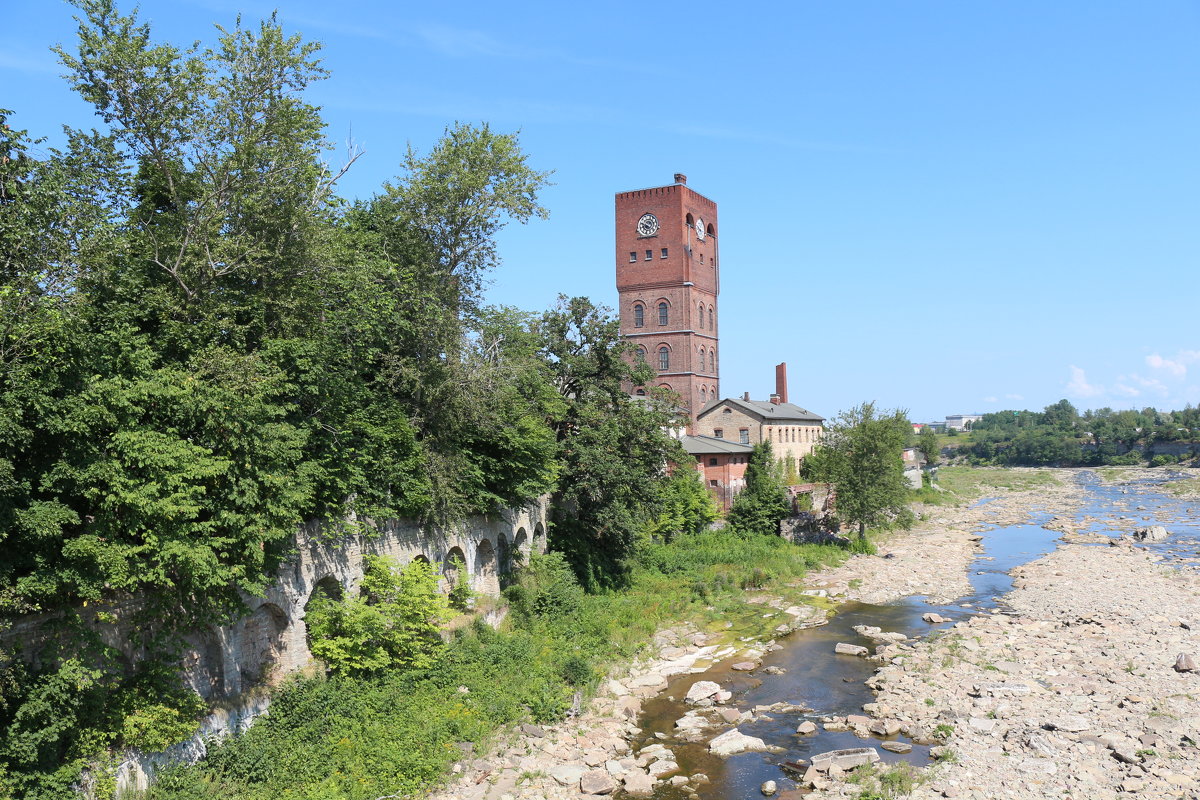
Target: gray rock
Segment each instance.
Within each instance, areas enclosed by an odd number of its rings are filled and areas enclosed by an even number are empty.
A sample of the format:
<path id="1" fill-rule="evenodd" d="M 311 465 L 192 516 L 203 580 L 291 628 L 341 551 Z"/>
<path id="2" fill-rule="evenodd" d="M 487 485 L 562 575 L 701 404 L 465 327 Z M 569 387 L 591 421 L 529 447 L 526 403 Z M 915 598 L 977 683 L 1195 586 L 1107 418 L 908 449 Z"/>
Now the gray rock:
<path id="1" fill-rule="evenodd" d="M 906 754 L 911 752 L 913 748 L 911 744 L 899 741 L 886 741 L 880 745 L 882 749 L 899 754 Z"/>
<path id="2" fill-rule="evenodd" d="M 950 621 L 950 620 L 937 613 L 930 612 L 923 615 L 922 618 L 926 623 L 933 624 L 942 624 Z"/>
<path id="3" fill-rule="evenodd" d="M 694 704 L 698 702 L 712 697 L 721 691 L 721 687 L 716 683 L 712 681 L 698 681 L 690 687 L 685 698 L 686 702 Z"/>
<path id="4" fill-rule="evenodd" d="M 1091 729 L 1092 725 L 1088 720 L 1080 716 L 1068 715 L 1054 718 L 1046 721 L 1043 726 L 1050 730 L 1056 730 L 1068 732 L 1078 732 Z"/>
<path id="5" fill-rule="evenodd" d="M 632 797 L 649 797 L 653 795 L 655 781 L 649 775 L 639 772 L 632 772 L 626 774 L 623 779 L 623 786 L 625 794 Z"/>
<path id="6" fill-rule="evenodd" d="M 571 764 L 563 764 L 551 768 L 549 772 L 556 782 L 563 786 L 570 786 L 577 785 L 586 770 L 582 766 Z"/>
<path id="7" fill-rule="evenodd" d="M 766 751 L 771 749 L 761 738 L 748 736 L 742 733 L 735 728 L 722 734 L 710 741 L 709 746 L 709 751 L 718 756 L 725 756 L 752 751 Z"/>
<path id="8" fill-rule="evenodd" d="M 861 765 L 874 763 L 880 760 L 880 756 L 877 750 L 872 747 L 835 750 L 813 755 L 811 759 L 812 767 L 822 772 L 839 771 L 846 771 Z"/>
<path id="9" fill-rule="evenodd" d="M 584 773 L 580 779 L 580 790 L 583 794 L 598 795 L 607 795 L 613 793 L 617 787 L 616 782 L 607 770 L 591 770 Z"/>
<path id="10" fill-rule="evenodd" d="M 1177 657 L 1174 667 L 1174 670 L 1181 673 L 1186 672 L 1193 672 L 1197 671 L 1197 666 L 1194 658 L 1190 655 L 1181 653 Z"/>
<path id="11" fill-rule="evenodd" d="M 1160 525 L 1155 525 L 1147 527 L 1136 529 L 1133 535 L 1135 540 L 1140 541 L 1148 541 L 1153 542 L 1165 540 L 1170 535 L 1166 528 Z"/>
<path id="12" fill-rule="evenodd" d="M 810 720 L 804 722 L 799 725 L 796 732 L 803 735 L 809 735 L 817 732 L 817 727 L 815 723 Z"/>
<path id="13" fill-rule="evenodd" d="M 845 643 L 836 643 L 834 651 L 837 654 L 842 654 L 863 657 L 868 655 L 869 651 L 867 647 Z"/>
<path id="14" fill-rule="evenodd" d="M 776 781 L 768 780 L 761 785 L 760 790 L 763 795 L 769 797 L 775 795 L 778 789 Z"/>

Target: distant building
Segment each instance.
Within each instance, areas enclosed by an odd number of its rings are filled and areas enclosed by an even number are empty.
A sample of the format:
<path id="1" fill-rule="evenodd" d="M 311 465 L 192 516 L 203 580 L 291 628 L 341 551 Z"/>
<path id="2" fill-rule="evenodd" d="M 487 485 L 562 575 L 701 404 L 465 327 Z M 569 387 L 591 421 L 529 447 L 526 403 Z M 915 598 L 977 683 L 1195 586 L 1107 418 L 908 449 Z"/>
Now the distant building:
<path id="1" fill-rule="evenodd" d="M 771 441 L 775 457 L 784 461 L 791 456 L 797 463 L 820 441 L 823 430 L 823 417 L 787 401 L 786 362 L 776 367 L 776 391 L 768 401 L 751 401 L 747 392 L 742 398 L 725 398 L 704 408 L 695 422 L 695 433 L 699 436 L 730 440 L 752 446 L 766 440 Z"/>
<path id="2" fill-rule="evenodd" d="M 959 414 L 957 415 L 947 415 L 944 425 L 945 428 L 960 431 L 968 430 L 976 422 L 983 418 L 983 414 Z"/>
<path id="3" fill-rule="evenodd" d="M 733 498 L 745 485 L 745 472 L 752 446 L 738 442 L 706 436 L 694 436 L 688 435 L 681 438 L 683 448 L 696 459 L 696 467 L 705 484 L 724 510 L 728 510 Z"/>

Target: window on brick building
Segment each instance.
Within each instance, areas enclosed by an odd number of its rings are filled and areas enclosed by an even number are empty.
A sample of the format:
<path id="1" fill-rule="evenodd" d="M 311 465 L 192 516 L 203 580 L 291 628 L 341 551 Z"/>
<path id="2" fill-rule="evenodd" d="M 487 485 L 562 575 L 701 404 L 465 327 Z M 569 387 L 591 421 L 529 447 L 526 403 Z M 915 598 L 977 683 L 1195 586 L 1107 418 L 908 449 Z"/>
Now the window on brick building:
<path id="1" fill-rule="evenodd" d="M 723 429 L 714 429 L 713 436 L 714 434 L 714 438 L 723 438 Z"/>
<path id="2" fill-rule="evenodd" d="M 640 304 L 635 304 L 633 309 L 634 315 L 634 326 L 639 328 L 644 326 L 644 307 Z"/>
<path id="3" fill-rule="evenodd" d="M 715 479 L 710 479 L 709 483 L 710 487 L 717 488 L 719 484 L 717 480 Z"/>
<path id="4" fill-rule="evenodd" d="M 637 261 L 637 255 L 636 251 L 631 251 L 629 255 L 630 255 L 629 261 L 632 263 Z"/>
<path id="5" fill-rule="evenodd" d="M 664 247 L 665 248 L 661 248 L 661 251 L 660 258 L 664 259 L 668 258 L 668 248 Z"/>
<path id="6" fill-rule="evenodd" d="M 648 260 L 652 260 L 653 256 L 652 254 L 652 250 L 648 249 L 645 252 L 645 260 L 650 261 Z"/>
<path id="7" fill-rule="evenodd" d="M 740 442 L 744 444 L 749 444 L 749 429 L 745 428 L 739 429 Z"/>
<path id="8" fill-rule="evenodd" d="M 646 359 L 646 350 L 643 346 L 638 346 L 636 352 L 636 357 L 639 362 L 644 363 Z"/>
<path id="9" fill-rule="evenodd" d="M 714 373 L 716 372 L 716 356 L 715 349 L 710 352 L 710 361 L 709 363 L 710 371 Z"/>
<path id="10" fill-rule="evenodd" d="M 714 329 L 714 314 L 713 307 L 709 305 L 708 314 L 708 327 L 710 331 Z"/>
<path id="11" fill-rule="evenodd" d="M 661 346 L 658 351 L 659 367 L 660 371 L 667 371 L 670 367 L 670 350 L 665 346 Z"/>
<path id="12" fill-rule="evenodd" d="M 658 324 L 664 326 L 668 324 L 669 318 L 669 312 L 668 305 L 665 301 L 658 304 Z"/>
<path id="13" fill-rule="evenodd" d="M 711 457 L 709 460 L 709 466 L 718 466 L 718 459 L 715 457 Z"/>

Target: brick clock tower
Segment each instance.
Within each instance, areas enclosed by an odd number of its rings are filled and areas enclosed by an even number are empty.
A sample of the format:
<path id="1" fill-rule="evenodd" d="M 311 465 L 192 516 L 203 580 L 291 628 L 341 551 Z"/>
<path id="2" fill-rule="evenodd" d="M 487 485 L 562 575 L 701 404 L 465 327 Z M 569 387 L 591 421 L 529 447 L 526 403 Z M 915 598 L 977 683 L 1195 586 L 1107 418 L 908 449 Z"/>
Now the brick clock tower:
<path id="1" fill-rule="evenodd" d="M 616 275 L 621 333 L 638 345 L 640 355 L 657 372 L 656 385 L 677 391 L 693 419 L 709 403 L 719 399 L 717 303 L 720 271 L 717 204 L 686 186 L 686 175 L 676 174 L 672 185 L 619 193 L 615 195 L 616 249 Z M 646 387 L 631 387 L 635 394 L 644 393 Z"/>

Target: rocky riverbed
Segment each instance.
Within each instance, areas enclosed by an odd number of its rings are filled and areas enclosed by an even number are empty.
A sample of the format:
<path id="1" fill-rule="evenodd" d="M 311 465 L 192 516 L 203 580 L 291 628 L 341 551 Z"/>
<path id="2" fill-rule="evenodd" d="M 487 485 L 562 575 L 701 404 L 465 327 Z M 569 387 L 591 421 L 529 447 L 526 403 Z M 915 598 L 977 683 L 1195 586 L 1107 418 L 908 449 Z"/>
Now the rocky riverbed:
<path id="1" fill-rule="evenodd" d="M 916 594 L 941 604 L 969 593 L 968 568 L 980 553 L 980 530 L 1057 516 L 1064 539 L 1057 551 L 1014 571 L 1016 589 L 1005 597 L 1005 611 L 979 614 L 918 641 L 888 640 L 887 631 L 859 631 L 877 640 L 879 671 L 867 682 L 878 694 L 861 715 L 806 721 L 798 735 L 810 735 L 818 727 L 859 733 L 862 745 L 902 752 L 910 746 L 893 735 L 930 745 L 937 762 L 919 773 L 912 797 L 1021 798 L 1200 797 L 1200 675 L 1191 669 L 1200 664 L 1200 579 L 1125 539 L 1112 546 L 1078 541 L 1095 533 L 1077 524 L 1085 490 L 1064 470 L 1061 484 L 1022 492 L 999 491 L 991 502 L 967 508 L 930 507 L 918 528 L 885 539 L 877 556 L 856 556 L 841 567 L 809 576 L 807 591 L 833 600 L 876 603 Z M 457 776 L 436 800 L 551 800 L 606 795 L 648 796 L 670 785 L 672 796 L 715 796 L 707 775 L 681 769 L 677 753 L 682 742 L 699 742 L 715 755 L 771 748 L 738 729 L 759 718 L 803 714 L 804 707 L 745 707 L 720 684 L 679 678 L 721 664 L 724 676 L 759 668 L 764 656 L 780 646 L 773 641 L 737 641 L 678 625 L 659 634 L 651 655 L 612 678 L 579 717 L 554 726 L 523 726 L 485 755 L 465 754 Z M 800 770 L 763 789 L 799 797 L 794 785 L 816 784 L 812 798 L 858 797 L 865 785 L 845 780 L 853 775 L 835 765 L 820 772 Z M 688 709 L 669 734 L 648 735 L 638 727 L 643 704 L 669 684 Z M 822 622 L 821 611 L 763 594 L 755 598 L 781 620 L 777 634 Z M 783 680 L 768 667 L 754 674 L 762 680 Z"/>

